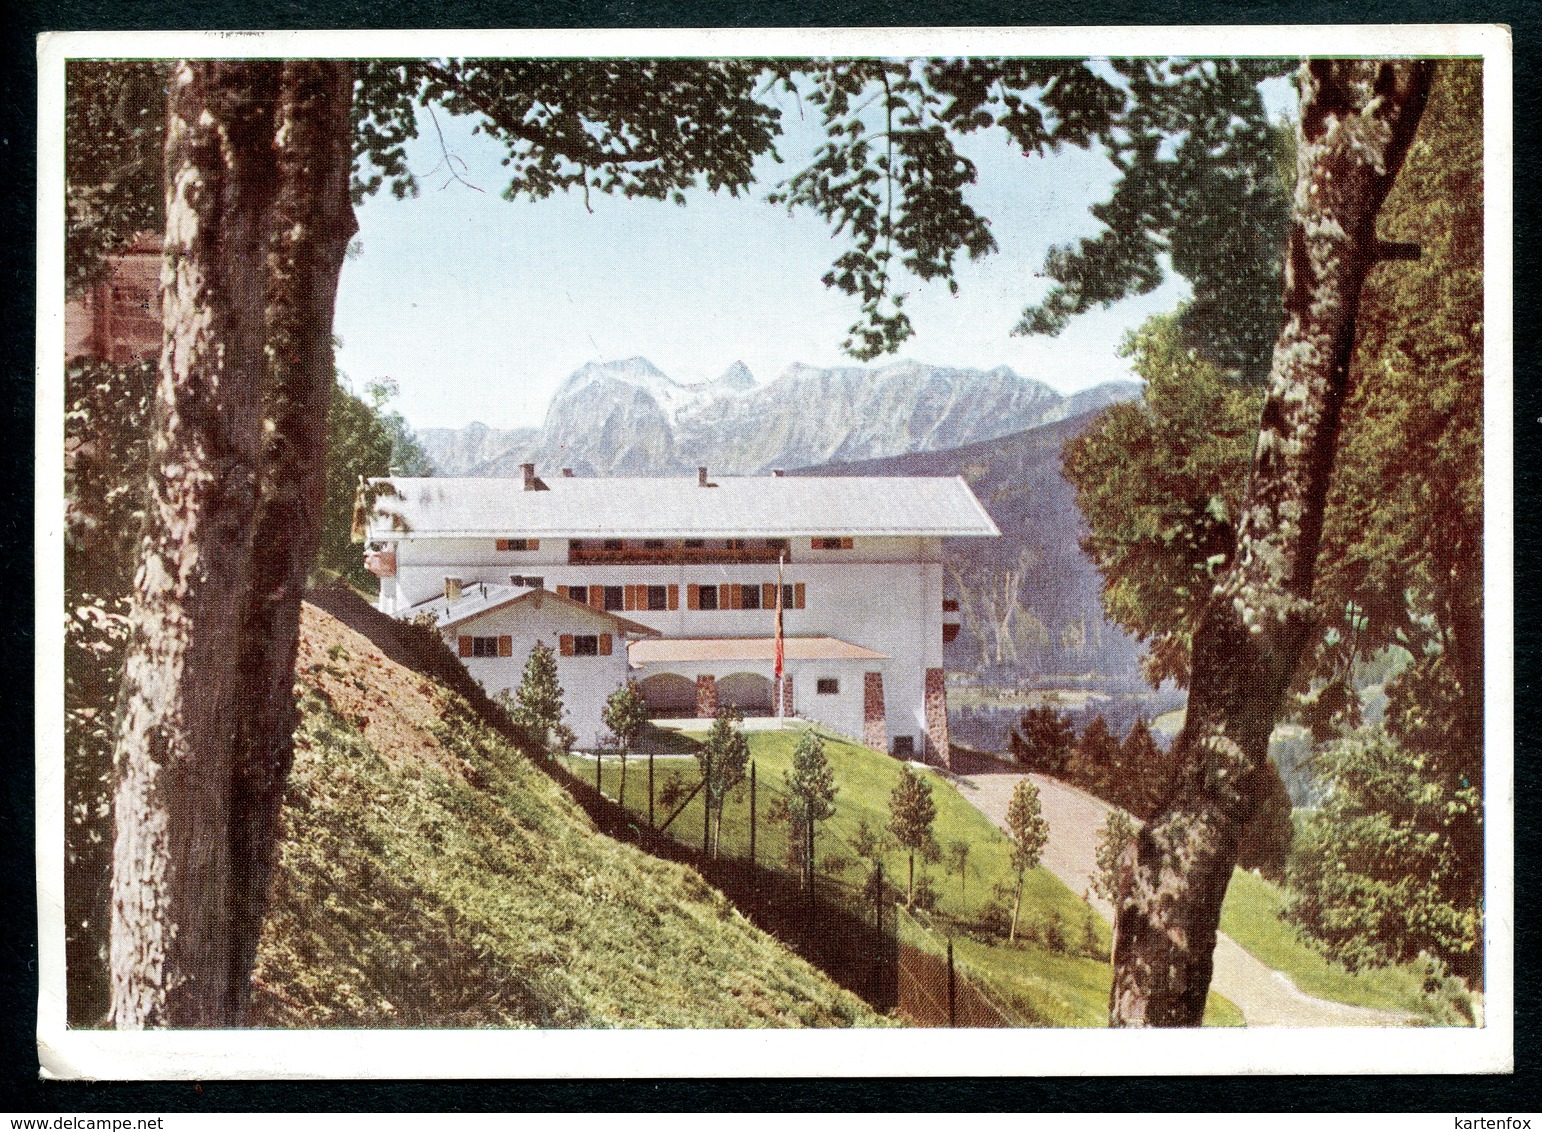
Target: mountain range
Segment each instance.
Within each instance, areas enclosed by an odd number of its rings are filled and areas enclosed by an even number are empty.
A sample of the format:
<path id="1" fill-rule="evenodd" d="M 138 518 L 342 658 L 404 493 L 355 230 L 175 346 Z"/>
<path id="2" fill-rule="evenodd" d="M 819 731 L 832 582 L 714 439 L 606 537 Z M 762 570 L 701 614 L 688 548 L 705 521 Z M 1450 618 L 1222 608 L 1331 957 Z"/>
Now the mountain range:
<path id="1" fill-rule="evenodd" d="M 581 475 L 683 475 L 704 464 L 719 474 L 761 474 L 769 471 L 951 449 L 1069 418 L 1138 396 L 1141 386 L 1133 381 L 1108 382 L 1068 396 L 1003 366 L 988 370 L 898 362 L 880 368 L 791 366 L 774 381 L 759 385 L 743 362 L 736 362 L 715 380 L 692 384 L 676 382 L 643 357 L 582 365 L 557 388 L 540 428 L 495 429 L 477 422 L 459 429 L 425 428 L 417 435 L 439 475 L 516 476 L 522 463 L 532 462 L 546 475 L 565 467 Z"/>

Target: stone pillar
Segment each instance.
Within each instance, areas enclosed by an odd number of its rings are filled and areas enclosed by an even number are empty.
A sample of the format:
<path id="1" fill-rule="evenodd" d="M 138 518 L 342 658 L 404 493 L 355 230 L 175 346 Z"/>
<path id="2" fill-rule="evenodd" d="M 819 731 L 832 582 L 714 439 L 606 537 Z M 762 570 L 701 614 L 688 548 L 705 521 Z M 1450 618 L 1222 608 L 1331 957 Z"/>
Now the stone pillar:
<path id="1" fill-rule="evenodd" d="M 781 716 L 789 718 L 794 715 L 793 688 L 791 675 L 785 674 L 780 678 Z"/>
<path id="2" fill-rule="evenodd" d="M 696 680 L 697 717 L 702 718 L 712 718 L 716 716 L 718 707 L 718 702 L 715 678 L 711 675 L 699 675 Z"/>
<path id="3" fill-rule="evenodd" d="M 866 745 L 877 750 L 886 752 L 888 748 L 882 672 L 867 672 L 864 679 L 864 741 Z"/>
<path id="4" fill-rule="evenodd" d="M 948 722 L 944 670 L 940 668 L 928 668 L 925 675 L 925 712 L 927 733 L 926 746 L 927 761 L 951 768 L 951 753 L 948 735 Z"/>

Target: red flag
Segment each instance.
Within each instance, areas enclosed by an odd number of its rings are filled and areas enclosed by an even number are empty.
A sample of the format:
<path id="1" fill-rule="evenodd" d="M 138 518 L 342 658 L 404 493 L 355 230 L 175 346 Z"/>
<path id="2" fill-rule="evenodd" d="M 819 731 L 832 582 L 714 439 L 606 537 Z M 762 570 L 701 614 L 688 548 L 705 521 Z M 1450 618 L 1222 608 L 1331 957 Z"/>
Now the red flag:
<path id="1" fill-rule="evenodd" d="M 774 654 L 774 674 L 778 682 L 782 679 L 784 668 L 783 605 L 782 559 L 779 555 L 776 594 L 775 635 Z"/>

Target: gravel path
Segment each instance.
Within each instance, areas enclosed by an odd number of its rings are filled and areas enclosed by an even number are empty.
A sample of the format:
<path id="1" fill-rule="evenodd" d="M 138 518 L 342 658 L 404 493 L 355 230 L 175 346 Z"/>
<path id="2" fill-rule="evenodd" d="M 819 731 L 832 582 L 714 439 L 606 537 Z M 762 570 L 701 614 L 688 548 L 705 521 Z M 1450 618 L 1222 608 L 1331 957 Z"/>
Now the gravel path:
<path id="1" fill-rule="evenodd" d="M 1218 936 L 1211 987 L 1239 1007 L 1249 1026 L 1323 1027 L 1407 1025 L 1412 1019 L 1404 1014 L 1330 1002 L 1300 992 L 1285 973 L 1272 970 L 1223 933 Z M 1035 774 L 1028 775 L 1039 789 L 1044 815 L 1051 829 L 1042 864 L 1079 895 L 1091 891 L 1098 834 L 1112 807 L 1104 801 L 1053 778 Z M 1002 829 L 1011 794 L 1024 774 L 994 772 L 956 780 L 963 795 Z M 1105 919 L 1112 920 L 1112 907 L 1094 893 L 1091 904 Z"/>

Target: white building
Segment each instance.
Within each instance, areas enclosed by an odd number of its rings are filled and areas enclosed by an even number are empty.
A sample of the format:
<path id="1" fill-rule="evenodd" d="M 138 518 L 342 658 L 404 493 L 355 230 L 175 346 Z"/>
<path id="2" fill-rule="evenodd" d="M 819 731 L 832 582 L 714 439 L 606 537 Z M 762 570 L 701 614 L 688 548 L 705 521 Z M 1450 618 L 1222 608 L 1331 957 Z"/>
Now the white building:
<path id="1" fill-rule="evenodd" d="M 595 665 L 590 671 L 605 688 L 569 701 L 580 739 L 593 730 L 590 701 L 602 701 L 630 672 L 658 716 L 709 715 L 729 703 L 751 714 L 782 713 L 816 720 L 879 749 L 947 762 L 948 748 L 942 653 L 945 635 L 956 631 L 956 616 L 945 615 L 942 538 L 1000 535 L 962 478 L 793 477 L 673 478 L 538 478 L 527 464 L 523 480 L 454 478 L 381 480 L 365 532 L 370 567 L 381 579 L 380 609 L 403 618 L 429 610 L 449 638 L 510 637 L 511 656 L 472 655 L 472 671 L 490 691 L 516 686 L 529 649 L 512 649 L 512 641 L 552 632 L 589 636 L 608 631 L 586 614 L 609 615 L 613 659 L 626 641 L 627 667 Z M 779 563 L 784 607 L 785 679 L 773 684 L 774 624 Z M 522 599 L 543 590 L 558 602 Z"/>

